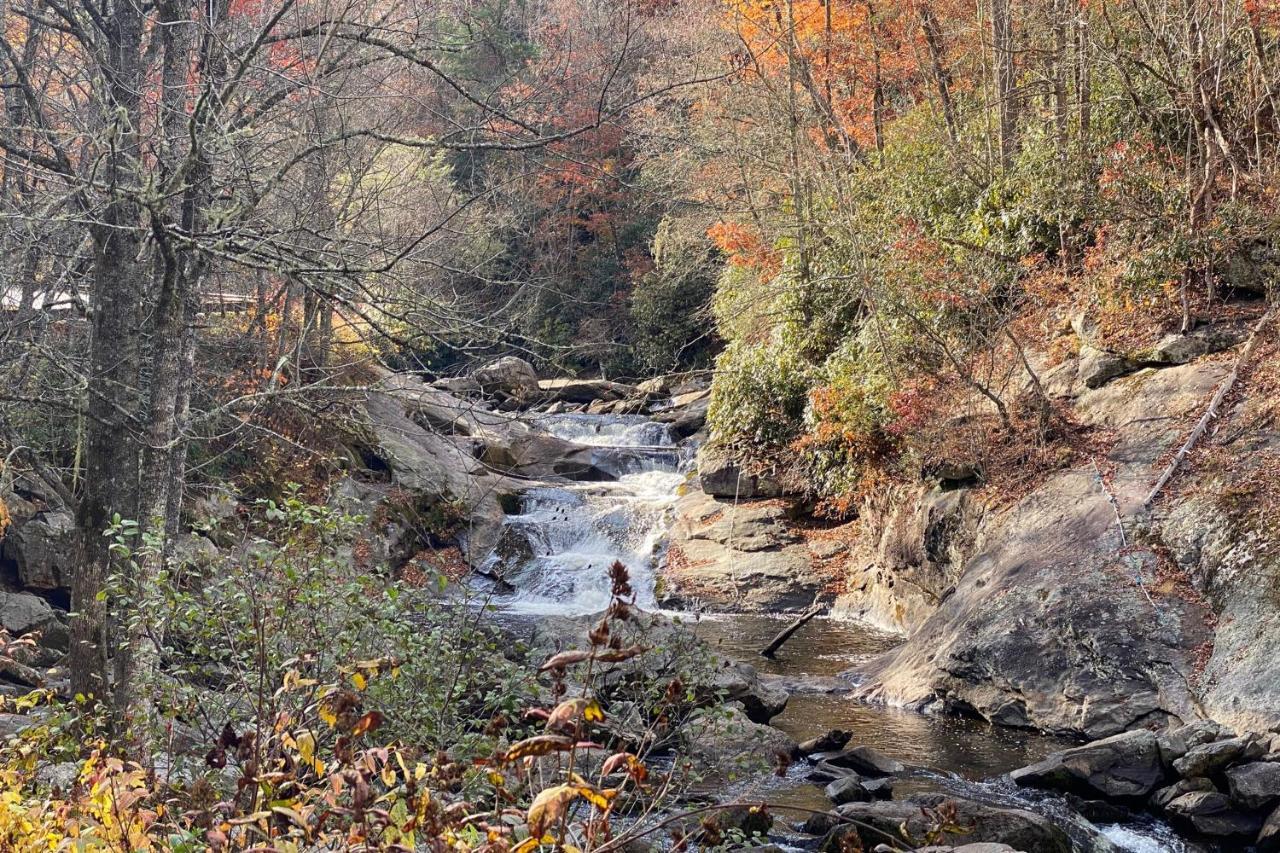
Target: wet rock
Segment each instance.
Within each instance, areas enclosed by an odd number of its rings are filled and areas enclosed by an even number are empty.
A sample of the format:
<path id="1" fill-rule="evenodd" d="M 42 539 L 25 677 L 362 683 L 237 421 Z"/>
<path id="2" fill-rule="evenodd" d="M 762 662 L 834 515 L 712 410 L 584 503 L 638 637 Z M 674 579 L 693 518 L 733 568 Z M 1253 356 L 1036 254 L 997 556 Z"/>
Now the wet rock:
<path id="1" fill-rule="evenodd" d="M 823 789 L 825 796 L 838 806 L 848 803 L 857 802 L 870 802 L 873 798 L 871 793 L 863 786 L 861 778 L 855 773 L 834 780 Z"/>
<path id="2" fill-rule="evenodd" d="M 1204 835 L 1217 836 L 1255 836 L 1263 823 L 1258 816 L 1244 814 L 1236 810 L 1227 796 L 1217 792 L 1191 792 L 1170 801 L 1165 812 L 1178 822 Z"/>
<path id="3" fill-rule="evenodd" d="M 698 692 L 707 698 L 720 697 L 727 701 L 740 703 L 750 720 L 757 723 L 767 723 L 785 709 L 789 699 L 787 691 L 771 686 L 760 679 L 755 669 L 748 664 L 725 662 L 699 688 Z"/>
<path id="4" fill-rule="evenodd" d="M 682 438 L 689 437 L 702 430 L 705 426 L 711 395 L 709 390 L 702 390 L 679 395 L 673 398 L 670 405 L 652 416 L 655 421 L 669 424 L 676 435 Z"/>
<path id="5" fill-rule="evenodd" d="M 1152 807 L 1158 810 L 1163 810 L 1174 800 L 1188 793 L 1201 792 L 1205 793 L 1217 791 L 1216 787 L 1212 781 L 1203 777 L 1193 777 L 1186 779 L 1182 779 L 1167 787 L 1161 788 L 1154 792 L 1149 801 Z"/>
<path id="6" fill-rule="evenodd" d="M 697 466 L 702 491 L 712 496 L 742 500 L 757 498 L 771 498 L 783 496 L 788 492 L 777 479 L 764 473 L 755 473 L 745 470 L 741 464 L 724 450 L 713 445 L 705 445 L 698 451 Z"/>
<path id="7" fill-rule="evenodd" d="M 893 794 L 893 781 L 889 778 L 885 777 L 876 779 L 866 779 L 862 781 L 862 787 L 871 795 L 872 799 L 883 800 L 891 799 Z"/>
<path id="8" fill-rule="evenodd" d="M 536 371 L 529 362 L 514 356 L 506 356 L 481 367 L 472 372 L 471 379 L 486 393 L 491 394 L 497 392 L 523 400 L 533 399 L 540 394 L 539 382 Z"/>
<path id="9" fill-rule="evenodd" d="M 807 780 L 816 784 L 825 785 L 832 781 L 851 775 L 856 775 L 855 771 L 850 768 L 835 765 L 825 761 L 818 761 L 806 776 Z"/>
<path id="10" fill-rule="evenodd" d="M 1278 806 L 1265 820 L 1255 842 L 1258 853 L 1277 853 L 1280 849 L 1280 806 Z"/>
<path id="11" fill-rule="evenodd" d="M 835 812 L 820 812 L 808 816 L 798 827 L 800 831 L 810 835 L 823 836 L 830 832 L 841 820 Z"/>
<path id="12" fill-rule="evenodd" d="M 838 807 L 837 812 L 841 817 L 858 823 L 835 826 L 825 837 L 820 849 L 834 853 L 842 849 L 843 838 L 851 834 L 857 836 L 865 849 L 871 849 L 891 839 L 910 845 L 920 845 L 933 829 L 943 844 L 966 844 L 985 843 L 1004 844 L 1018 850 L 1040 853 L 1068 853 L 1072 849 L 1069 837 L 1048 819 L 1024 810 L 992 807 L 969 800 L 948 798 L 936 795 L 924 795 L 903 802 L 883 801 L 864 803 L 851 803 Z M 954 803 L 956 824 L 965 829 L 949 832 L 935 826 L 926 810 L 947 809 L 946 803 Z"/>
<path id="13" fill-rule="evenodd" d="M 1173 765 L 1176 772 L 1183 777 L 1211 776 L 1238 762 L 1255 760 L 1266 754 L 1266 745 L 1258 735 L 1246 735 L 1225 740 L 1202 744 L 1191 749 L 1181 758 L 1175 761 Z"/>
<path id="14" fill-rule="evenodd" d="M 1020 853 L 1006 844 L 996 843 L 979 842 L 955 847 L 949 846 L 932 846 L 917 848 L 916 853 Z"/>
<path id="15" fill-rule="evenodd" d="M 905 766 L 901 762 L 889 757 L 869 746 L 861 746 L 835 753 L 824 753 L 813 756 L 818 760 L 837 767 L 844 767 L 864 775 L 876 777 L 889 776 L 904 772 Z"/>
<path id="16" fill-rule="evenodd" d="M 851 738 L 852 733 L 844 730 L 834 729 L 822 735 L 799 742 L 797 749 L 797 756 L 807 756 L 821 752 L 837 752 L 844 748 Z"/>
<path id="17" fill-rule="evenodd" d="M 1145 729 L 1120 734 L 1078 747 L 1055 753 L 1038 763 L 1014 771 L 1009 775 L 1020 786 L 1044 788 L 1112 798 L 1134 799 L 1149 796 L 1165 778 L 1156 736 Z"/>
<path id="18" fill-rule="evenodd" d="M 1086 345 L 1081 348 L 1078 369 L 1078 379 L 1089 389 L 1099 388 L 1114 379 L 1134 371 L 1138 367 L 1127 358 Z"/>
<path id="19" fill-rule="evenodd" d="M 1068 794 L 1064 797 L 1074 812 L 1092 823 L 1098 824 L 1123 822 L 1133 817 L 1133 812 L 1126 808 L 1104 800 L 1083 798 L 1072 794 Z"/>
<path id="20" fill-rule="evenodd" d="M 1280 763 L 1270 762 L 1254 762 L 1229 768 L 1226 773 L 1230 798 L 1239 807 L 1248 810 L 1260 810 L 1271 806 L 1280 801 Z"/>

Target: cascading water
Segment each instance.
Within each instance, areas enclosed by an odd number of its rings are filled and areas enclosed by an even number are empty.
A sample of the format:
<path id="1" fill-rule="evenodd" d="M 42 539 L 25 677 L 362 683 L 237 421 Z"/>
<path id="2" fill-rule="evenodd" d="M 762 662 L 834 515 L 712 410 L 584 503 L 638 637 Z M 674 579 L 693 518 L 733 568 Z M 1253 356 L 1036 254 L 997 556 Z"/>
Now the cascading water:
<path id="1" fill-rule="evenodd" d="M 592 448 L 592 467 L 617 478 L 609 481 L 547 483 L 524 492 L 519 513 L 508 516 L 500 543 L 485 569 L 504 584 L 493 603 L 516 618 L 584 615 L 599 612 L 610 603 L 609 565 L 618 559 L 628 567 L 640 607 L 655 609 L 656 553 L 686 474 L 688 457 L 666 426 L 635 415 L 542 415 L 536 423 L 556 436 Z M 753 655 L 779 627 L 769 617 L 723 614 L 695 621 L 695 631 L 730 655 L 754 662 L 793 685 L 806 682 L 827 687 L 795 693 L 784 715 L 773 722 L 798 740 L 831 727 L 851 730 L 856 740 L 934 769 L 903 782 L 995 804 L 1029 809 L 1044 814 L 1068 829 L 1079 850 L 1140 853 L 1182 853 L 1188 848 L 1164 824 L 1139 822 L 1095 827 L 1080 817 L 1058 796 L 1020 790 L 998 777 L 1008 770 L 1033 761 L 1064 744 L 1031 734 L 995 729 L 977 723 L 857 704 L 828 689 L 837 673 L 863 656 L 885 650 L 891 639 L 859 626 L 819 619 L 789 644 L 787 662 L 764 662 Z M 823 808 L 824 799 L 797 774 L 767 792 L 771 801 Z"/>
<path id="2" fill-rule="evenodd" d="M 532 488 L 523 494 L 520 513 L 507 518 L 505 532 L 488 569 L 512 587 L 511 594 L 500 597 L 497 604 L 507 612 L 530 614 L 580 615 L 598 612 L 609 604 L 610 584 L 606 569 L 616 560 L 627 565 L 640 607 L 655 608 L 654 552 L 666 528 L 666 520 L 686 475 L 680 472 L 684 458 L 667 426 L 636 416 L 557 415 L 541 418 L 537 424 L 561 438 L 594 448 L 593 466 L 617 477 L 615 481 L 567 483 Z"/>

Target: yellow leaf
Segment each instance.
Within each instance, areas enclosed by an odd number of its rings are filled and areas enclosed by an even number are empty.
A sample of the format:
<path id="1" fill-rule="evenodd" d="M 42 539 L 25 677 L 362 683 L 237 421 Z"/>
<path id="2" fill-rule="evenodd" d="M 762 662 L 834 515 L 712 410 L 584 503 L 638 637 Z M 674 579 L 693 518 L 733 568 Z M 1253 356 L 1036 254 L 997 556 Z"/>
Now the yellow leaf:
<path id="1" fill-rule="evenodd" d="M 579 796 L 580 789 L 570 785 L 556 785 L 543 790 L 535 797 L 528 811 L 527 820 L 531 836 L 540 836 L 563 815 L 568 804 Z"/>
<path id="2" fill-rule="evenodd" d="M 358 691 L 363 691 L 367 685 L 367 680 L 363 674 L 358 671 L 351 676 L 351 681 Z"/>
<path id="3" fill-rule="evenodd" d="M 607 811 L 610 807 L 613 800 L 617 793 L 616 789 L 599 790 L 591 786 L 588 785 L 584 786 L 579 786 L 575 789 L 581 796 L 602 811 Z"/>
<path id="4" fill-rule="evenodd" d="M 572 748 L 574 744 L 573 739 L 567 737 L 552 735 L 540 735 L 515 743 L 506 753 L 506 760 L 513 761 L 526 757 L 544 755 L 557 751 L 566 751 Z"/>
<path id="5" fill-rule="evenodd" d="M 337 716 L 328 703 L 321 703 L 318 709 L 318 714 L 321 720 L 331 727 L 335 726 L 337 721 Z"/>
<path id="6" fill-rule="evenodd" d="M 604 721 L 605 717 L 603 710 L 596 700 L 593 699 L 588 702 L 583 710 L 583 718 L 589 722 L 600 722 Z"/>

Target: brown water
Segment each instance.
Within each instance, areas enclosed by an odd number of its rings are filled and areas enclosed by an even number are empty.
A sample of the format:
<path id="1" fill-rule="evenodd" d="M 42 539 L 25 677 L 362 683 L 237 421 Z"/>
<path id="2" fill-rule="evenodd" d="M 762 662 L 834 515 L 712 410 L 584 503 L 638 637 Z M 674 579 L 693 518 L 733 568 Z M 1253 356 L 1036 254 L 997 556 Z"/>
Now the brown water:
<path id="1" fill-rule="evenodd" d="M 788 640 L 773 661 L 759 656 L 759 652 L 791 619 L 746 614 L 685 617 L 703 639 L 729 657 L 754 665 L 763 677 L 792 692 L 786 710 L 770 722 L 798 741 L 837 728 L 852 732 L 851 744 L 872 746 L 906 763 L 974 780 L 989 779 L 1035 761 L 1056 750 L 1071 745 L 1071 741 L 1029 731 L 994 726 L 979 720 L 934 715 L 857 701 L 849 695 L 854 684 L 840 674 L 893 647 L 900 639 L 862 624 L 818 618 L 807 624 Z"/>

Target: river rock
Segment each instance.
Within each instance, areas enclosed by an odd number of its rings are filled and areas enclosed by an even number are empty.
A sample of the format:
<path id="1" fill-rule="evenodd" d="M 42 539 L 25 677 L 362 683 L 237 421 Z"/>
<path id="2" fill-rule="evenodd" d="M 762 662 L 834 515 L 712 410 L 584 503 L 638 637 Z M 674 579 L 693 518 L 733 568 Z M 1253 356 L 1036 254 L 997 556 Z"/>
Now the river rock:
<path id="1" fill-rule="evenodd" d="M 784 501 L 761 501 L 738 503 L 719 501 L 701 492 L 688 492 L 677 501 L 663 566 L 660 596 L 664 604 L 689 606 L 695 602 L 709 603 L 719 610 L 761 612 L 800 611 L 809 608 L 816 600 L 826 597 L 831 578 L 818 564 L 809 548 L 791 531 L 789 520 L 791 506 Z"/>
<path id="2" fill-rule="evenodd" d="M 1280 805 L 1270 813 L 1264 822 L 1255 842 L 1258 853 L 1277 853 L 1280 849 Z"/>
<path id="3" fill-rule="evenodd" d="M 486 393 L 500 393 L 522 400 L 531 400 L 540 394 L 540 388 L 536 370 L 529 362 L 514 356 L 506 356 L 489 363 L 473 371 L 470 378 Z"/>
<path id="4" fill-rule="evenodd" d="M 1259 832 L 1263 822 L 1259 817 L 1242 813 L 1236 810 L 1227 796 L 1218 792 L 1191 792 L 1183 795 L 1171 801 L 1166 807 L 1166 813 L 1179 823 L 1205 835 L 1216 836 L 1245 836 L 1252 837 Z"/>
<path id="5" fill-rule="evenodd" d="M 711 396 L 710 389 L 676 395 L 669 406 L 651 415 L 655 421 L 669 424 L 674 434 L 682 438 L 693 436 L 705 427 Z"/>
<path id="6" fill-rule="evenodd" d="M 699 688 L 700 693 L 708 698 L 715 697 L 741 704 L 749 719 L 757 723 L 767 723 L 774 717 L 782 713 L 789 701 L 789 695 L 787 691 L 770 685 L 761 680 L 755 668 L 746 663 L 733 663 L 726 660 L 722 662 Z"/>
<path id="7" fill-rule="evenodd" d="M 1149 802 L 1154 809 L 1163 810 L 1174 800 L 1187 793 L 1200 792 L 1216 792 L 1216 787 L 1212 781 L 1203 777 L 1194 777 L 1179 780 L 1172 785 L 1159 789 L 1153 793 Z"/>
<path id="8" fill-rule="evenodd" d="M 741 705 L 730 703 L 720 708 L 712 709 L 700 717 L 682 725 L 678 733 L 680 755 L 690 762 L 692 770 L 707 782 L 723 782 L 761 775 L 788 758 L 796 744 L 784 733 L 771 726 L 752 722 Z"/>
<path id="9" fill-rule="evenodd" d="M 1244 736 L 1203 744 L 1190 749 L 1184 756 L 1173 763 L 1174 770 L 1182 777 L 1211 776 L 1238 762 L 1255 760 L 1266 754 L 1267 746 L 1259 736 L 1251 734 Z"/>
<path id="10" fill-rule="evenodd" d="M 610 402 L 645 396 L 637 387 L 602 379 L 588 379 L 563 378 L 539 381 L 538 385 L 542 393 L 551 400 L 582 404 L 589 404 L 599 401 Z"/>
<path id="11" fill-rule="evenodd" d="M 1020 786 L 1044 788 L 1112 798 L 1133 799 L 1149 796 L 1159 785 L 1165 776 L 1156 736 L 1145 729 L 1120 734 L 1078 747 L 1055 753 L 1038 763 L 1014 771 L 1009 775 Z"/>
<path id="12" fill-rule="evenodd" d="M 837 805 L 841 805 L 853 802 L 870 802 L 873 798 L 871 793 L 863 786 L 861 778 L 854 772 L 829 783 L 824 790 L 825 796 Z"/>
<path id="13" fill-rule="evenodd" d="M 1231 800 L 1239 807 L 1248 810 L 1259 810 L 1267 808 L 1280 801 L 1280 763 L 1272 762 L 1254 762 L 1230 768 L 1225 772 Z"/>
<path id="14" fill-rule="evenodd" d="M 837 752 L 843 749 L 852 737 L 852 733 L 844 730 L 834 729 L 822 735 L 800 742 L 797 747 L 797 756 L 807 756 L 822 752 Z"/>
<path id="15" fill-rule="evenodd" d="M 741 462 L 724 449 L 708 443 L 700 449 L 697 455 L 697 467 L 701 488 L 707 494 L 716 497 L 740 500 L 779 497 L 787 494 L 787 490 L 777 478 L 762 472 L 752 472 L 745 469 Z"/>
<path id="16" fill-rule="evenodd" d="M 823 840 L 820 850 L 837 853 L 845 848 L 843 839 L 850 834 L 856 835 L 865 849 L 871 849 L 891 838 L 912 845 L 920 845 L 934 826 L 925 809 L 936 809 L 947 803 L 954 803 L 958 824 L 965 827 L 964 831 L 938 833 L 943 844 L 952 843 L 970 844 L 981 843 L 1006 844 L 1014 849 L 1039 853 L 1069 853 L 1072 848 L 1070 838 L 1049 820 L 1029 811 L 992 807 L 969 800 L 933 795 L 920 795 L 903 802 L 885 801 L 862 803 L 850 803 L 837 808 L 839 816 L 854 823 L 835 826 Z"/>
<path id="17" fill-rule="evenodd" d="M 817 760 L 838 767 L 849 768 L 857 773 L 875 777 L 891 776 L 905 771 L 905 765 L 895 759 L 889 757 L 870 746 L 859 746 L 852 749 L 831 753 L 819 753 L 812 757 Z"/>

